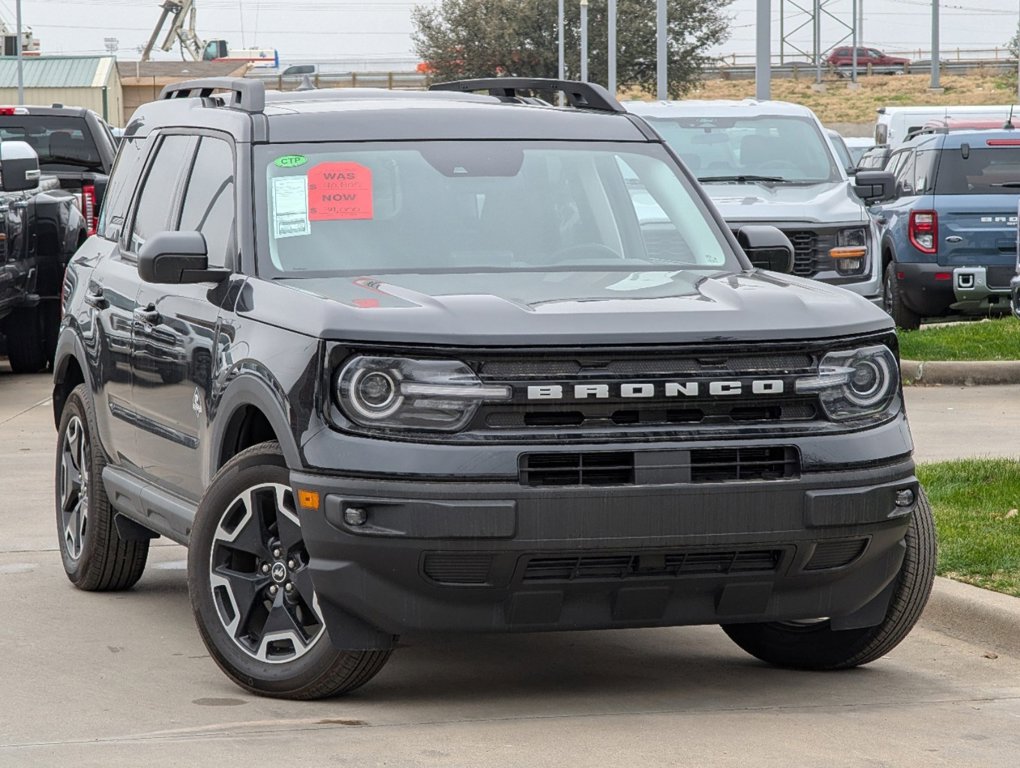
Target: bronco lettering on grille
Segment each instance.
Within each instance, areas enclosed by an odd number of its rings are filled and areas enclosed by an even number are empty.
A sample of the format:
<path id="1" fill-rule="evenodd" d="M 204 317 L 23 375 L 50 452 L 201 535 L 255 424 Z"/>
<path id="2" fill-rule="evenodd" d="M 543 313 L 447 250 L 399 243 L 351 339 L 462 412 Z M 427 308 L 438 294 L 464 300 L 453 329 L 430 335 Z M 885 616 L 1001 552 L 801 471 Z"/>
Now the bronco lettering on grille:
<path id="1" fill-rule="evenodd" d="M 571 398 L 576 400 L 620 398 L 625 399 L 697 397 L 707 394 L 711 396 L 737 396 L 746 394 L 761 395 L 782 395 L 786 389 L 783 379 L 759 379 L 753 380 L 686 381 L 682 382 L 648 382 L 613 384 L 539 385 L 527 386 L 527 400 L 560 400 Z"/>

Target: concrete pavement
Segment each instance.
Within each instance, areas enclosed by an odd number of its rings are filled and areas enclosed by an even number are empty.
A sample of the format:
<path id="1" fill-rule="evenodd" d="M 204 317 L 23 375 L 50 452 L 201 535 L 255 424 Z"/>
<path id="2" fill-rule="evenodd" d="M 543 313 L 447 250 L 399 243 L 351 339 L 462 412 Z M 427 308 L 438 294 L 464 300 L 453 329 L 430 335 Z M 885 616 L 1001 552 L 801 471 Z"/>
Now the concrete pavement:
<path id="1" fill-rule="evenodd" d="M 183 568 L 184 548 L 157 541 L 146 573 L 136 588 L 123 594 L 89 594 L 75 591 L 64 577 L 57 552 L 52 496 L 54 432 L 46 376 L 15 377 L 0 369 L 0 586 L 9 601 L 0 621 L 0 646 L 6 650 L 0 711 L 0 766 L 219 766 L 235 764 L 320 766 L 543 766 L 547 765 L 780 766 L 1014 768 L 1020 748 L 1020 658 L 943 632 L 925 620 L 891 655 L 867 667 L 842 673 L 801 673 L 772 669 L 743 654 L 715 627 L 537 635 L 436 638 L 399 648 L 377 679 L 348 698 L 310 704 L 254 698 L 232 685 L 208 658 L 191 617 Z M 912 389 L 906 395 L 920 458 L 935 459 L 949 443 L 955 456 L 1011 445 L 1016 456 L 1017 422 L 1008 420 L 1010 403 L 1020 403 L 1020 388 Z"/>

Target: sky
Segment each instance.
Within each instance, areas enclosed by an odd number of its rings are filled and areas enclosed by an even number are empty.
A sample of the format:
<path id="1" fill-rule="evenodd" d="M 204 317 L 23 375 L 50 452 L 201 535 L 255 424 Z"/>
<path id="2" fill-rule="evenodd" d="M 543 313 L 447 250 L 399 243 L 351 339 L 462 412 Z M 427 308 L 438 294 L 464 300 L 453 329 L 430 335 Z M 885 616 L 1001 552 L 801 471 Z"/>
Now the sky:
<path id="1" fill-rule="evenodd" d="M 388 61 L 413 59 L 410 12 L 415 5 L 434 5 L 438 0 L 197 0 L 197 30 L 200 37 L 227 39 L 233 48 L 264 46 L 278 49 L 283 60 L 337 58 Z M 106 52 L 104 37 L 116 38 L 119 58 L 136 59 L 160 15 L 160 0 L 22 0 L 23 24 L 31 26 L 45 54 L 92 54 Z M 1017 28 L 1020 0 L 940 0 L 942 58 L 977 56 L 964 51 L 982 50 L 989 57 L 995 47 L 1002 48 Z M 928 59 L 931 35 L 930 18 L 932 0 L 856 0 L 864 5 L 864 33 L 860 43 Z M 803 60 L 813 47 L 809 16 L 802 8 L 810 9 L 813 0 L 772 0 L 772 52 L 778 56 L 781 15 L 789 43 L 783 49 L 788 59 Z M 733 0 L 726 12 L 732 18 L 730 39 L 711 53 L 751 61 L 754 51 L 756 0 Z M 853 0 L 829 0 L 823 4 L 821 39 L 823 49 L 837 44 L 849 31 Z M 15 19 L 15 0 L 0 0 L 0 17 L 13 30 Z M 180 56 L 176 51 L 152 57 L 170 59 Z"/>

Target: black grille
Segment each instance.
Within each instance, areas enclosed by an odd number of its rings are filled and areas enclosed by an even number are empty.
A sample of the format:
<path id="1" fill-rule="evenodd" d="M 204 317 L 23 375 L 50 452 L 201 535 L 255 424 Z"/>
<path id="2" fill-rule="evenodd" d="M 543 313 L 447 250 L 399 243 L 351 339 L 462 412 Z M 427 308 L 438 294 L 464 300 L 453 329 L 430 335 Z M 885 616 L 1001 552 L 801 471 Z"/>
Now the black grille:
<path id="1" fill-rule="evenodd" d="M 589 453 L 523 454 L 520 460 L 520 484 L 532 486 L 625 485 L 634 483 L 634 454 L 630 452 L 597 452 Z"/>
<path id="2" fill-rule="evenodd" d="M 427 554 L 424 559 L 423 568 L 424 573 L 432 580 L 440 583 L 453 584 L 483 584 L 488 581 L 492 560 L 492 555 L 474 553 L 443 552 Z"/>
<path id="3" fill-rule="evenodd" d="M 626 452 L 557 453 L 527 453 L 520 457 L 519 482 L 527 486 L 583 486 L 727 482 L 734 481 L 769 481 L 798 477 L 800 469 L 798 451 L 788 446 L 769 447 Z"/>
<path id="4" fill-rule="evenodd" d="M 811 354 L 797 352 L 766 354 L 693 354 L 687 358 L 669 355 L 652 358 L 644 357 L 629 357 L 594 359 L 508 360 L 486 360 L 481 365 L 479 373 L 485 379 L 574 379 L 582 375 L 596 376 L 605 375 L 635 377 L 673 376 L 687 374 L 720 375 L 795 372 L 809 370 L 814 362 Z"/>
<path id="5" fill-rule="evenodd" d="M 749 401 L 730 401 L 706 402 L 699 408 L 674 408 L 645 406 L 602 405 L 596 402 L 585 404 L 585 410 L 575 410 L 575 404 L 567 408 L 535 404 L 527 409 L 510 410 L 501 408 L 487 408 L 484 423 L 489 429 L 520 429 L 528 427 L 568 426 L 573 427 L 652 426 L 762 422 L 767 423 L 804 421 L 815 418 L 817 411 L 814 398 L 800 397 L 782 401 L 767 402 Z"/>
<path id="6" fill-rule="evenodd" d="M 1012 265 L 1008 266 L 992 266 L 986 268 L 986 282 L 989 287 L 1003 289 L 1009 287 L 1011 279 L 1017 274 L 1015 266 Z"/>
<path id="7" fill-rule="evenodd" d="M 831 232 L 825 232 L 813 230 L 784 230 L 784 232 L 790 240 L 794 248 L 794 261 L 793 274 L 800 276 L 811 277 L 819 272 L 833 268 L 829 252 L 835 245 L 835 234 Z"/>
<path id="8" fill-rule="evenodd" d="M 848 565 L 862 555 L 867 546 L 868 540 L 864 538 L 819 543 L 805 568 L 807 570 L 818 570 L 836 568 Z"/>
<path id="9" fill-rule="evenodd" d="M 773 480 L 797 477 L 799 473 L 799 464 L 798 453 L 793 447 L 751 447 L 716 449 L 698 449 L 691 451 L 691 481 L 696 483 L 759 480 Z"/>
<path id="10" fill-rule="evenodd" d="M 723 574 L 776 571 L 782 555 L 782 550 L 774 549 L 731 551 L 680 551 L 649 553 L 589 554 L 566 554 L 534 556 L 527 561 L 523 575 L 523 581 L 619 580 L 641 578 L 671 578 L 692 575 Z"/>

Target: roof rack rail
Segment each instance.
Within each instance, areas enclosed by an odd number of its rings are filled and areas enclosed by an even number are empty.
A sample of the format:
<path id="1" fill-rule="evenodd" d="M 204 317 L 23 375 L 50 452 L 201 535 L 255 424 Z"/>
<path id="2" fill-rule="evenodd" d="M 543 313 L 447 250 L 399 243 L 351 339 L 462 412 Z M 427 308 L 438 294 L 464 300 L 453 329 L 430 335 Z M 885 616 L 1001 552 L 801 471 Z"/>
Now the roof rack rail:
<path id="1" fill-rule="evenodd" d="M 509 100 L 520 98 L 517 91 L 531 91 L 562 92 L 570 106 L 581 109 L 619 113 L 626 111 L 620 103 L 602 86 L 592 83 L 546 78 L 500 77 L 452 81 L 432 84 L 428 90 L 456 91 L 467 92 L 487 90 L 490 95 Z"/>
<path id="2" fill-rule="evenodd" d="M 228 91 L 232 95 L 226 106 L 250 113 L 262 113 L 265 107 L 265 85 L 261 80 L 238 78 L 202 78 L 170 84 L 164 87 L 160 94 L 160 99 L 200 97 L 205 98 L 212 96 L 214 91 Z"/>

